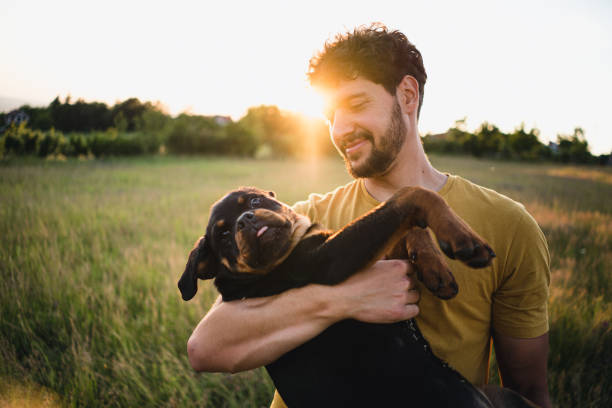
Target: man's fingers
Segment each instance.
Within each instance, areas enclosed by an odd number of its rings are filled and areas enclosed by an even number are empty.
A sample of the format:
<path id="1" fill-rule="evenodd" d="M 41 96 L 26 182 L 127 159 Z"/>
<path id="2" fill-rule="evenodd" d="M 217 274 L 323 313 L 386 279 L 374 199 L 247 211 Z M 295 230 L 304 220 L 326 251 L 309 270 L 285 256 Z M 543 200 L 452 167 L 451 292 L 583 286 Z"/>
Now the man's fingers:
<path id="1" fill-rule="evenodd" d="M 415 317 L 419 314 L 419 307 L 415 304 L 407 304 L 405 308 L 406 310 L 405 320 L 411 319 Z"/>
<path id="2" fill-rule="evenodd" d="M 406 264 L 407 271 L 406 272 L 407 275 L 413 277 L 411 276 L 416 276 L 416 270 L 414 266 L 414 265 L 407 261 L 404 261 Z"/>
<path id="3" fill-rule="evenodd" d="M 380 264 L 382 265 L 386 265 L 389 270 L 394 271 L 397 273 L 406 274 L 408 274 L 409 270 L 409 264 L 407 261 L 398 259 L 392 259 L 394 260 L 380 261 L 378 262 L 385 262 Z"/>
<path id="4" fill-rule="evenodd" d="M 407 276 L 406 278 L 408 282 L 408 286 L 409 290 L 413 290 L 417 287 L 416 282 L 417 281 L 416 277 L 412 276 Z"/>
<path id="5" fill-rule="evenodd" d="M 420 299 L 420 294 L 418 290 L 411 289 L 410 291 L 409 289 L 406 295 L 406 303 L 409 304 L 413 304 L 417 303 Z"/>
<path id="6" fill-rule="evenodd" d="M 338 286 L 347 289 L 349 294 L 346 298 L 349 302 L 349 317 L 366 322 L 379 323 L 388 323 L 402 321 L 415 317 L 420 311 L 416 304 L 420 298 L 416 283 L 416 278 L 412 272 L 412 266 L 404 260 L 383 260 L 377 262 L 372 266 L 353 276 Z"/>

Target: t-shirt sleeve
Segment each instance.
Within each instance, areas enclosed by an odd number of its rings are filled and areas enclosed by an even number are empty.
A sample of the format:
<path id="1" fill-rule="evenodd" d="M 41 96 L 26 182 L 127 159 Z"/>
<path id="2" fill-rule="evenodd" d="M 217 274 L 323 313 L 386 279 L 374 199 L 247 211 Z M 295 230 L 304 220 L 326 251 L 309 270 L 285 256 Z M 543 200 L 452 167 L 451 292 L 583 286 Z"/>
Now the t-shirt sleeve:
<path id="1" fill-rule="evenodd" d="M 317 200 L 320 200 L 320 196 L 316 194 L 310 194 L 307 200 L 296 202 L 291 208 L 299 214 L 307 216 L 313 222 L 318 222 L 317 213 L 317 209 L 316 204 Z"/>
<path id="2" fill-rule="evenodd" d="M 299 201 L 293 204 L 292 209 L 298 213 L 299 214 L 308 216 L 308 213 L 310 208 L 310 204 L 309 200 L 305 200 L 303 201 Z"/>
<path id="3" fill-rule="evenodd" d="M 541 230 L 534 219 L 523 209 L 518 222 L 516 230 L 512 239 L 504 268 L 502 283 L 493 295 L 493 329 L 501 334 L 518 338 L 532 338 L 540 336 L 549 330 L 548 313 L 547 307 L 550 281 L 550 257 L 546 240 Z"/>

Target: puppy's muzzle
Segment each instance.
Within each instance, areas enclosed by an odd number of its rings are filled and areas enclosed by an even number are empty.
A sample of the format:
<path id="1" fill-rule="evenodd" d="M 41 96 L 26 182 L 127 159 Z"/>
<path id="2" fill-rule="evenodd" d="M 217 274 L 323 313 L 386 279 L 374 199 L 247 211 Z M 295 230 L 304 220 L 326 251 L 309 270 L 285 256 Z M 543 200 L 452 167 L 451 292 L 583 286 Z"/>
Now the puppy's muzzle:
<path id="1" fill-rule="evenodd" d="M 255 214 L 251 211 L 245 211 L 237 220 L 237 228 L 238 230 L 242 230 L 249 226 L 251 227 L 255 227 L 256 219 Z"/>
<path id="2" fill-rule="evenodd" d="M 251 231 L 255 231 L 259 234 L 265 232 L 263 231 L 269 228 L 289 228 L 291 225 L 291 220 L 282 214 L 277 213 L 277 212 L 265 209 L 255 209 L 257 210 L 247 211 L 240 215 L 236 222 L 236 233 L 243 233 Z"/>

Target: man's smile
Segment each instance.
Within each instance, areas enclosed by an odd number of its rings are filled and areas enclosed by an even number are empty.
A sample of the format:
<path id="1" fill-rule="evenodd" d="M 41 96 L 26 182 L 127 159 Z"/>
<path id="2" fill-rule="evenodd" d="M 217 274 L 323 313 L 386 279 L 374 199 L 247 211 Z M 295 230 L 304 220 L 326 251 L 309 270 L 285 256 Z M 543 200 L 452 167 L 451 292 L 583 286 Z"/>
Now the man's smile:
<path id="1" fill-rule="evenodd" d="M 368 142 L 368 139 L 364 138 L 359 138 L 354 140 L 353 140 L 346 144 L 344 150 L 346 155 L 349 156 L 354 153 L 355 153 Z"/>
<path id="2" fill-rule="evenodd" d="M 349 135 L 342 143 L 341 150 L 346 157 L 354 156 L 363 148 L 367 145 L 367 142 L 373 142 L 373 137 L 368 131 L 360 130 Z"/>

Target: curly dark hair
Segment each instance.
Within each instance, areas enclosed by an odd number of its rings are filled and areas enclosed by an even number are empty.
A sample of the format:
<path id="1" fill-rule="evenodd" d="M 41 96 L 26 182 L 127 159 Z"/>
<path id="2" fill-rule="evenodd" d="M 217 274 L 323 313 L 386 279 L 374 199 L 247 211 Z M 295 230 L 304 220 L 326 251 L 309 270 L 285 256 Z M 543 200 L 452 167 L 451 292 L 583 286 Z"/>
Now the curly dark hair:
<path id="1" fill-rule="evenodd" d="M 324 49 L 310 59 L 307 76 L 311 84 L 317 87 L 332 87 L 342 80 L 351 80 L 361 76 L 375 83 L 382 85 L 391 95 L 395 95 L 397 87 L 406 74 L 415 78 L 419 86 L 419 96 L 418 117 L 423 102 L 424 88 L 427 77 L 420 52 L 407 38 L 404 34 L 397 30 L 389 31 L 386 26 L 380 23 L 373 23 L 367 26 L 362 25 L 356 28 L 351 32 L 336 35 L 332 41 L 328 40 L 325 44 Z"/>

